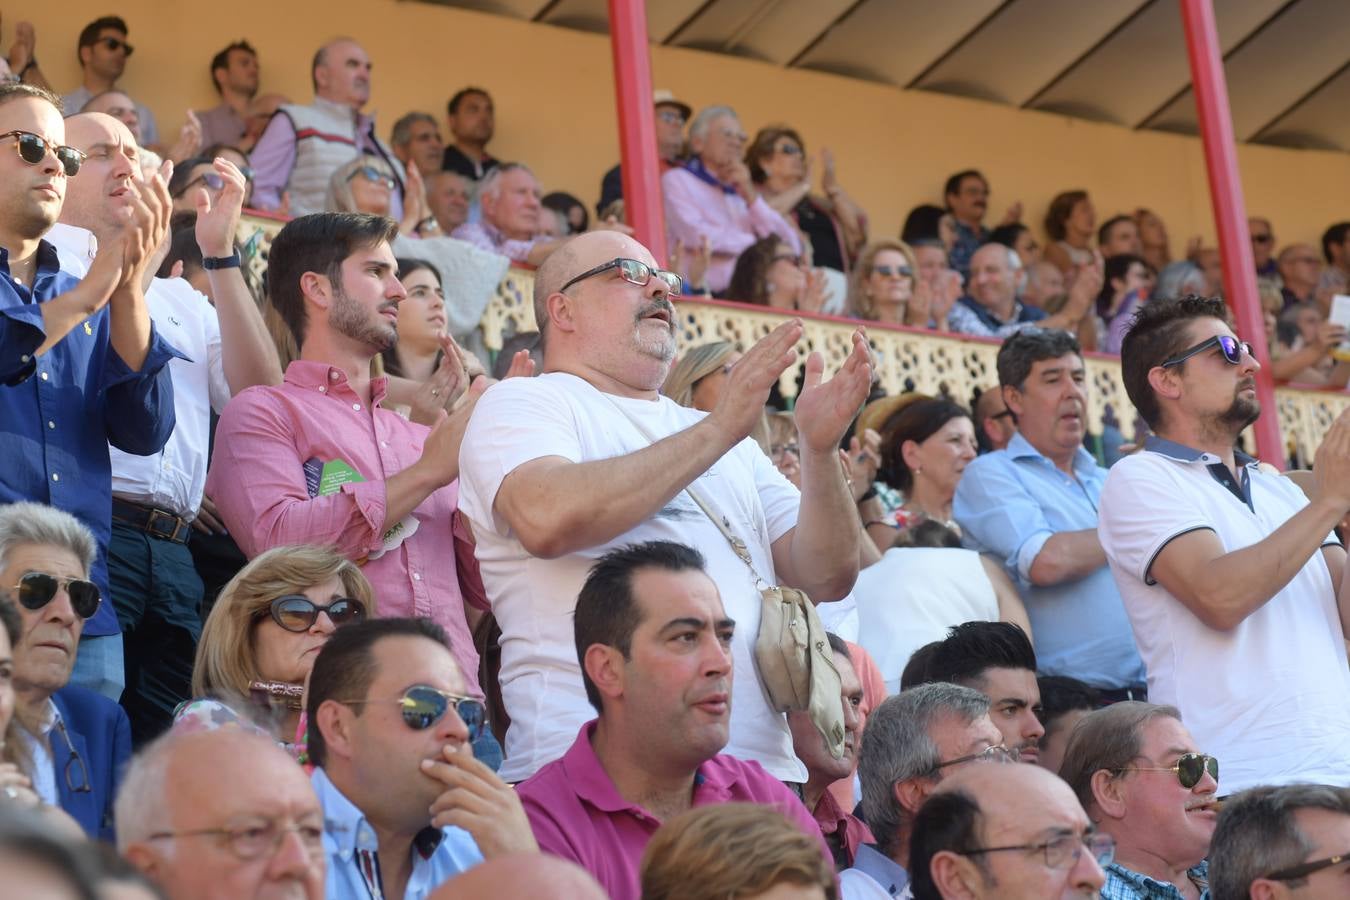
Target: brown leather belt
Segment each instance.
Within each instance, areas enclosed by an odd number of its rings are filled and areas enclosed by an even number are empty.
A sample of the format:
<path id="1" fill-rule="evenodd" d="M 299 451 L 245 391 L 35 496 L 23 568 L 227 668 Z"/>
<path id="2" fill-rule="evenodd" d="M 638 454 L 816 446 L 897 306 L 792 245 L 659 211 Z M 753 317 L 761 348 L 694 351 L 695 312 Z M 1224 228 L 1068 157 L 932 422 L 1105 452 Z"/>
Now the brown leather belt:
<path id="1" fill-rule="evenodd" d="M 188 521 L 170 512 L 156 508 L 143 506 L 119 499 L 112 498 L 112 519 L 142 531 L 152 536 L 178 543 L 186 544 L 191 533 L 191 526 Z"/>

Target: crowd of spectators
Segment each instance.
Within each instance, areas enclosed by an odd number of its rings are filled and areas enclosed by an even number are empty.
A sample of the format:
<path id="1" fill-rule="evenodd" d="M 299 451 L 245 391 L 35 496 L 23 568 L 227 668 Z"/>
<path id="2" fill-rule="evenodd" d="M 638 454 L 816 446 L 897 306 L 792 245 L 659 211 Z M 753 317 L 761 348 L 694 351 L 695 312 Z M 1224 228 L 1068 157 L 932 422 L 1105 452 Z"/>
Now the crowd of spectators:
<path id="1" fill-rule="evenodd" d="M 411 110 L 383 137 L 368 106 L 373 64 L 358 40 L 337 37 L 314 52 L 311 103 L 261 93 L 261 60 L 246 39 L 228 44 L 208 64 L 220 102 L 165 139 L 152 112 L 116 88 L 132 53 L 127 22 L 110 15 L 78 33 L 82 84 L 62 98 L 49 89 L 22 24 L 0 92 L 0 236 L 0 759 L 0 868 L 15 897 L 256 897 L 967 898 L 1343 897 L 1350 872 L 1350 589 L 1343 538 L 1350 521 L 1350 411 L 1330 424 L 1310 472 L 1281 473 L 1241 451 L 1241 435 L 1258 417 L 1255 356 L 1224 307 L 1217 251 L 1194 242 L 1174 261 L 1162 220 L 1143 208 L 1099 221 L 1087 190 L 1063 191 L 1033 229 L 1017 202 L 990 228 L 988 180 L 973 168 L 947 178 L 941 204 L 915 207 L 897 239 L 869 235 L 865 199 L 848 194 L 829 148 L 814 156 L 789 124 L 748 132 L 728 105 L 695 111 L 667 90 L 653 95 L 671 248 L 645 248 L 624 221 L 621 171 L 606 172 L 595 216 L 570 192 L 545 192 L 527 163 L 491 156 L 496 110 L 486 88 L 462 88 L 438 117 Z M 1350 379 L 1331 305 L 1350 280 L 1350 222 L 1278 251 L 1270 221 L 1249 221 L 1276 376 L 1341 387 Z M 997 380 L 971 399 L 879 390 L 867 323 L 998 339 Z M 678 297 L 714 295 L 783 311 L 762 340 L 679 347 Z M 477 324 L 509 265 L 533 266 L 535 323 L 492 359 Z M 827 375 L 821 353 L 807 354 L 791 403 L 782 394 L 804 333 L 797 311 L 856 319 L 843 363 Z M 794 643 L 766 626 L 793 596 L 813 661 L 808 696 L 784 702 L 770 661 Z M 1091 436 L 1084 351 L 1118 353 L 1130 404 Z M 238 235 L 246 208 L 285 218 L 257 283 Z"/>

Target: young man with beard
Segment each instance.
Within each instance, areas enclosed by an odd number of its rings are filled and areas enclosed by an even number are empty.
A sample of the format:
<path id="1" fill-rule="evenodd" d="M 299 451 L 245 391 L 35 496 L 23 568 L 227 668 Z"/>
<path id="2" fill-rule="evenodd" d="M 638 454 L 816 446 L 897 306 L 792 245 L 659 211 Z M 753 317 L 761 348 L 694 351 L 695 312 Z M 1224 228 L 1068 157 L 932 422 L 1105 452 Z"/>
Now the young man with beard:
<path id="1" fill-rule="evenodd" d="M 1346 554 L 1331 532 L 1350 509 L 1350 410 L 1333 422 L 1317 452 L 1311 501 L 1290 480 L 1262 471 L 1256 460 L 1234 449 L 1239 434 L 1261 414 L 1253 380 L 1259 368 L 1249 345 L 1232 334 L 1221 300 L 1189 296 L 1183 299 L 1154 301 L 1142 309 L 1122 346 L 1123 378 L 1130 400 L 1154 432 L 1140 452 L 1121 461 L 1110 471 L 1101 500 L 1100 537 L 1148 671 L 1149 699 L 1176 707 L 1200 746 L 1224 761 L 1224 790 L 1237 792 L 1257 785 L 1305 782 L 1350 785 L 1345 748 L 1350 745 L 1350 676 L 1344 639 L 1350 619 L 1350 590 L 1345 583 Z"/>
<path id="2" fill-rule="evenodd" d="M 469 413 L 485 382 L 478 380 L 453 416 L 442 416 L 430 430 L 381 407 L 388 379 L 370 377 L 372 359 L 396 341 L 397 306 L 406 296 L 390 244 L 398 229 L 394 220 L 365 214 L 314 214 L 288 222 L 273 242 L 268 271 L 268 293 L 300 346 L 300 358 L 289 364 L 282 385 L 249 388 L 232 399 L 220 419 L 206 490 L 241 549 L 250 558 L 274 546 L 303 543 L 329 544 L 361 566 L 378 594 L 384 615 L 428 617 L 444 628 L 473 698 L 483 699 L 477 682 L 478 658 L 471 638 L 454 555 L 459 445 Z M 432 392 L 443 392 L 467 383 L 461 358 L 449 342 L 444 364 L 428 384 Z"/>

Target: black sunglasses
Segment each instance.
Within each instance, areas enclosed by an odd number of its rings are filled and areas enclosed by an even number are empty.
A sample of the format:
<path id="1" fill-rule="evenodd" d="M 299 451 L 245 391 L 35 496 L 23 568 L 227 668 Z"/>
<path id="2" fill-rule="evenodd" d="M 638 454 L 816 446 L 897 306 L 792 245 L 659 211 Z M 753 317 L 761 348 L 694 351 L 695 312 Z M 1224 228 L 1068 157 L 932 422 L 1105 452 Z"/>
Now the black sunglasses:
<path id="1" fill-rule="evenodd" d="M 396 188 L 396 183 L 394 179 L 377 168 L 373 166 L 361 166 L 354 170 L 347 178 L 349 182 L 359 176 L 370 182 L 378 184 L 382 184 L 392 191 Z"/>
<path id="2" fill-rule="evenodd" d="M 1350 862 L 1350 852 L 1293 866 L 1262 876 L 1265 879 L 1276 881 L 1290 881 L 1300 879 L 1321 870 L 1346 862 Z"/>
<path id="3" fill-rule="evenodd" d="M 287 631 L 301 633 L 313 627 L 321 613 L 326 613 L 334 626 L 339 627 L 364 621 L 366 617 L 366 609 L 360 601 L 349 598 L 338 598 L 325 606 L 319 606 L 304 595 L 286 595 L 273 600 L 269 606 L 270 616 L 274 622 Z"/>
<path id="4" fill-rule="evenodd" d="M 126 57 L 130 57 L 134 52 L 134 47 L 125 41 L 111 36 L 106 36 L 95 40 L 95 44 L 101 43 L 110 51 L 116 52 L 119 49 L 124 49 Z"/>
<path id="5" fill-rule="evenodd" d="M 344 700 L 336 701 L 348 705 L 385 702 L 395 702 L 400 705 L 402 718 L 409 728 L 416 731 L 427 730 L 439 722 L 451 708 L 452 704 L 456 714 L 467 728 L 469 744 L 475 742 L 482 734 L 486 726 L 486 709 L 483 703 L 475 699 L 454 694 L 426 685 L 412 685 L 399 697 L 388 700 L 376 699 Z"/>
<path id="6" fill-rule="evenodd" d="M 100 590 L 93 582 L 83 579 L 62 579 L 50 574 L 38 572 L 28 572 L 23 575 L 14 589 L 19 603 L 28 610 L 39 610 L 53 600 L 60 589 L 64 588 L 69 596 L 74 612 L 84 619 L 91 618 L 97 611 L 101 602 Z"/>
<path id="7" fill-rule="evenodd" d="M 1219 777 L 1219 763 L 1216 757 L 1205 754 L 1187 753 L 1180 756 L 1176 765 L 1171 767 L 1123 767 L 1114 771 L 1121 772 L 1170 772 L 1176 774 L 1179 782 L 1183 788 L 1190 789 L 1200 782 L 1207 770 L 1217 784 Z"/>
<path id="8" fill-rule="evenodd" d="M 76 176 L 88 154 L 69 146 L 52 144 L 38 134 L 20 130 L 13 130 L 0 135 L 0 139 L 15 138 L 18 152 L 21 158 L 30 165 L 40 165 L 45 158 L 49 148 L 52 150 L 67 177 Z"/>
<path id="9" fill-rule="evenodd" d="M 681 278 L 677 273 L 653 268 L 642 261 L 626 258 L 617 258 L 586 271 L 568 281 L 558 291 L 565 291 L 574 284 L 612 269 L 617 269 L 620 275 L 625 281 L 640 286 L 646 286 L 654 276 L 665 284 L 670 294 L 679 294 L 682 282 Z"/>
<path id="10" fill-rule="evenodd" d="M 173 195 L 176 199 L 185 195 L 191 188 L 200 183 L 205 185 L 210 191 L 219 191 L 224 187 L 225 181 L 223 177 L 217 173 L 213 172 L 207 172 L 193 179 L 186 184 Z"/>
<path id="11" fill-rule="evenodd" d="M 1252 345 L 1247 342 L 1228 335 L 1217 335 L 1192 347 L 1178 355 L 1163 361 L 1160 365 L 1164 368 L 1175 366 L 1215 346 L 1219 347 L 1225 360 L 1232 365 L 1240 365 L 1243 355 L 1254 356 Z"/>
<path id="12" fill-rule="evenodd" d="M 1250 236 L 1253 243 L 1258 243 L 1265 244 L 1273 242 L 1273 235 L 1269 234 L 1254 234 Z"/>

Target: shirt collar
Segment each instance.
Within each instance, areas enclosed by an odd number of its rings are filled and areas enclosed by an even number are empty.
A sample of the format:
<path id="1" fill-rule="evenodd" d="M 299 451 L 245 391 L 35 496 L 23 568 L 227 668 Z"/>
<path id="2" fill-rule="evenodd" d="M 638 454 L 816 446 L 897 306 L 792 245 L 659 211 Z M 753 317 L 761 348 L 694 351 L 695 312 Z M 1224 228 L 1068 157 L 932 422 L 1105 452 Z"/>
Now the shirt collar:
<path id="1" fill-rule="evenodd" d="M 685 169 L 700 180 L 719 189 L 724 193 L 730 195 L 736 193 L 736 187 L 723 182 L 711 173 L 699 156 L 693 155 L 684 164 Z"/>
<path id="2" fill-rule="evenodd" d="M 323 388 L 323 393 L 328 393 L 339 386 L 350 390 L 349 381 L 345 370 L 321 361 L 297 359 L 288 365 L 284 375 L 284 382 L 298 387 L 316 390 Z M 371 379 L 371 406 L 378 406 L 386 396 L 388 379 L 385 375 Z"/>
<path id="3" fill-rule="evenodd" d="M 892 859 L 882 853 L 873 844 L 864 844 L 858 847 L 853 867 L 872 878 L 893 897 L 898 896 L 908 884 L 910 880 L 907 871 Z"/>
<path id="4" fill-rule="evenodd" d="M 59 260 L 56 247 L 50 242 L 46 240 L 40 240 L 36 254 L 37 264 L 35 275 L 49 275 L 59 270 Z M 0 247 L 0 265 L 5 273 L 9 273 L 9 260 L 7 248 Z"/>
<path id="5" fill-rule="evenodd" d="M 1053 467 L 1054 463 L 1031 444 L 1019 430 L 1014 433 L 1006 448 L 1009 455 L 1012 459 L 1027 458 L 1034 458 L 1042 460 L 1048 465 Z M 1085 468 L 1096 469 L 1096 458 L 1081 445 L 1075 451 L 1073 462 L 1073 467 L 1076 473 Z"/>
<path id="6" fill-rule="evenodd" d="M 57 251 L 63 251 L 88 263 L 97 255 L 98 244 L 95 235 L 89 229 L 58 222 L 47 233 L 45 240 L 51 243 Z"/>
<path id="7" fill-rule="evenodd" d="M 1144 449 L 1157 453 L 1179 462 L 1194 463 L 1198 462 L 1207 465 L 1222 464 L 1222 459 L 1216 455 L 1195 449 L 1179 443 L 1154 435 L 1149 435 L 1144 441 Z M 1235 460 L 1239 466 L 1255 466 L 1259 464 L 1259 460 L 1235 448 Z"/>
<path id="8" fill-rule="evenodd" d="M 577 738 L 562 759 L 562 766 L 568 783 L 578 798 L 600 811 L 607 813 L 630 812 L 650 817 L 650 813 L 625 799 L 620 793 L 596 756 L 591 741 L 598 723 L 597 719 L 588 722 L 581 727 Z M 695 801 L 705 804 L 729 800 L 731 784 L 719 767 L 710 767 L 706 761 L 695 772 Z"/>
<path id="9" fill-rule="evenodd" d="M 1105 868 L 1109 876 L 1113 875 L 1135 887 L 1142 897 L 1156 897 L 1163 893 L 1169 893 L 1177 897 L 1181 896 L 1180 890 L 1171 882 L 1162 882 L 1140 873 L 1131 870 L 1117 862 L 1113 862 Z M 1203 891 L 1208 890 L 1208 860 L 1202 860 L 1199 864 L 1187 870 L 1186 875 L 1189 880 Z"/>
<path id="10" fill-rule="evenodd" d="M 324 813 L 324 829 L 326 837 L 331 840 L 338 854 L 345 859 L 350 858 L 357 850 L 378 851 L 378 842 L 373 829 L 362 812 L 332 783 L 322 768 L 316 767 L 311 777 L 312 782 Z M 424 859 L 430 859 L 445 836 L 442 830 L 429 825 L 414 836 L 412 843 L 413 850 Z"/>

